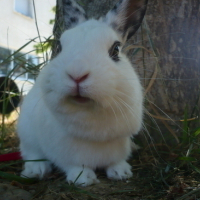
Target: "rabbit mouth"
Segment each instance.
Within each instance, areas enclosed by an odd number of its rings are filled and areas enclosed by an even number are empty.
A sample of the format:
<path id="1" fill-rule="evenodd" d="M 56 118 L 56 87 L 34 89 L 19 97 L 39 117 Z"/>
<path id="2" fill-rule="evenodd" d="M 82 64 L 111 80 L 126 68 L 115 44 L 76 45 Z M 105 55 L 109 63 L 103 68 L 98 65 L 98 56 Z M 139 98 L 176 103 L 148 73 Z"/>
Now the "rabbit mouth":
<path id="1" fill-rule="evenodd" d="M 91 101 L 91 99 L 87 97 L 79 96 L 81 95 L 77 95 L 72 97 L 71 97 L 74 101 L 78 103 L 83 103 L 81 104 L 86 103 L 87 103 Z"/>

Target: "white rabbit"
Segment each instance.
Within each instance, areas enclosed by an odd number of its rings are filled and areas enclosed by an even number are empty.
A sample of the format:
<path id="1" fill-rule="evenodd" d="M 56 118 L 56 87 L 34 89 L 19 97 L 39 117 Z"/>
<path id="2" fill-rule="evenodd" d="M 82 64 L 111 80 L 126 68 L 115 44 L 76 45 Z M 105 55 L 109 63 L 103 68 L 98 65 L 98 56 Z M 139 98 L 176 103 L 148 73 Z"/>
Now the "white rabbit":
<path id="1" fill-rule="evenodd" d="M 71 28 L 63 33 L 60 40 L 62 46 L 62 50 L 40 73 L 34 86 L 25 99 L 21 107 L 21 112 L 18 121 L 17 129 L 20 140 L 20 144 L 21 154 L 24 160 L 29 160 L 48 159 L 48 161 L 39 161 L 25 162 L 25 168 L 21 175 L 27 177 L 37 177 L 41 178 L 46 174 L 51 171 L 51 163 L 53 163 L 66 173 L 67 181 L 79 185 L 86 186 L 99 182 L 94 171 L 96 168 L 104 168 L 109 179 L 126 179 L 132 176 L 131 167 L 126 161 L 129 157 L 131 153 L 131 136 L 137 134 L 141 127 L 143 111 L 143 99 L 142 88 L 138 77 L 126 55 L 120 52 L 126 40 L 132 36 L 140 25 L 146 10 L 147 0 L 121 0 L 107 15 L 99 20 L 92 19 L 84 21 L 76 19 L 71 20 Z M 78 8 L 74 8 L 75 2 L 68 1 L 68 8 L 79 10 L 79 14 L 83 11 Z"/>

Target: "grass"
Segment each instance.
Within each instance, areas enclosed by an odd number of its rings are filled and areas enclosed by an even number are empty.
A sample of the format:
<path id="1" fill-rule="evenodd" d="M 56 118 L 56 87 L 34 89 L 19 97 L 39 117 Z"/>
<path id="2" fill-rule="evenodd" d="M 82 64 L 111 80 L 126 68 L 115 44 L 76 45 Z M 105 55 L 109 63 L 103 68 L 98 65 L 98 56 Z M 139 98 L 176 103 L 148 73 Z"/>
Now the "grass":
<path id="1" fill-rule="evenodd" d="M 24 58 L 25 55 L 30 53 L 33 51 L 25 53 L 18 55 L 25 47 L 33 43 L 38 38 L 34 38 L 25 44 L 20 48 L 17 50 L 12 54 L 6 58 L 1 62 L 1 65 L 7 64 L 15 60 L 16 61 L 19 63 L 11 70 L 8 73 L 5 77 L 5 80 L 0 87 L 5 89 L 3 90 L 6 91 L 7 89 L 5 88 L 9 87 L 8 83 L 7 82 L 9 79 L 14 80 L 17 78 L 13 77 L 14 72 L 18 69 L 21 68 L 23 69 L 23 74 L 22 72 L 19 76 L 23 75 L 24 73 L 31 72 L 34 74 L 38 74 L 40 70 L 44 65 L 46 62 L 41 63 L 37 65 L 30 65 Z M 8 91 L 7 93 L 4 92 L 1 101 L 3 101 L 2 116 L 2 120 L 0 128 L 1 128 L 0 141 L 1 151 L 3 147 L 3 145 L 4 139 L 6 135 L 5 119 L 10 116 L 8 115 L 10 114 L 6 114 L 6 111 L 8 103 L 11 101 L 12 97 L 17 96 L 22 96 L 21 92 L 18 93 L 10 91 L 9 90 L 9 95 L 7 95 Z"/>

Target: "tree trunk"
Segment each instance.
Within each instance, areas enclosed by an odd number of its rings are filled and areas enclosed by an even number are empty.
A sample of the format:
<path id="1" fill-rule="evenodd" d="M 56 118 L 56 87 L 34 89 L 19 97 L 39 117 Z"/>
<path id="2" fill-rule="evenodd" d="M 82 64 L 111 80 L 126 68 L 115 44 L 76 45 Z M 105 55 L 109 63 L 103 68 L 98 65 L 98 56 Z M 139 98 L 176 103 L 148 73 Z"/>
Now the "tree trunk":
<path id="1" fill-rule="evenodd" d="M 167 121 L 164 119 L 158 121 L 159 127 L 165 126 L 161 129 L 166 139 L 170 138 L 169 134 L 173 135 L 177 142 L 180 141 L 176 137 L 177 133 L 182 134 L 184 130 L 180 130 L 183 123 L 177 122 L 186 118 L 197 118 L 199 114 L 199 110 L 200 104 L 199 100 L 200 90 L 200 42 L 199 38 L 200 28 L 200 0 L 182 0 L 184 1 L 174 0 L 169 1 L 161 0 L 150 0 L 147 13 L 147 24 L 150 32 L 143 30 L 143 38 L 147 39 L 147 41 L 140 42 L 149 50 L 154 53 L 150 55 L 147 51 L 144 51 L 145 67 L 142 67 L 142 62 L 140 62 L 139 67 L 143 68 L 141 71 L 145 72 L 143 76 L 149 78 L 155 76 L 155 81 L 144 79 L 144 87 L 148 89 L 147 95 L 149 111 L 155 115 L 174 120 Z M 151 88 L 148 88 L 148 84 L 152 81 L 153 84 Z M 150 37 L 153 42 L 153 48 L 150 40 L 147 38 Z M 151 57 L 156 54 L 157 59 Z M 192 124 L 197 127 L 196 121 Z"/>
<path id="2" fill-rule="evenodd" d="M 130 39 L 127 45 L 136 45 L 133 49 L 129 50 L 128 55 L 130 59 L 135 65 L 140 75 L 144 90 L 146 100 L 145 105 L 147 109 L 145 117 L 146 127 L 152 127 L 149 129 L 150 135 L 159 142 L 164 134 L 165 140 L 180 142 L 178 137 L 182 133 L 180 120 L 186 118 L 196 118 L 199 114 L 199 110 L 200 104 L 199 100 L 200 92 L 200 37 L 200 0 L 173 0 L 169 1 L 163 0 L 149 0 L 146 18 L 141 28 L 134 37 Z M 98 18 L 106 13 L 119 0 L 81 0 L 80 3 L 85 10 L 88 17 Z M 64 22 L 64 4 L 65 0 L 57 0 L 57 6 L 56 21 L 54 29 L 54 35 L 57 40 L 63 31 L 67 28 Z M 53 57 L 57 54 L 59 47 L 58 42 L 54 46 Z"/>

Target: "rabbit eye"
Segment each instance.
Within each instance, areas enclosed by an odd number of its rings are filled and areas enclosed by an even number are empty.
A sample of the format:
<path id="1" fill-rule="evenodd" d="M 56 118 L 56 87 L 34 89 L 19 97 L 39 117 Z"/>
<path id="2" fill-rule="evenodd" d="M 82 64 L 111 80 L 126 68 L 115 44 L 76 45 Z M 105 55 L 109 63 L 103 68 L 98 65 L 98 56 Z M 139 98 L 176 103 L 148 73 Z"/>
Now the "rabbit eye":
<path id="1" fill-rule="evenodd" d="M 109 52 L 110 57 L 115 61 L 119 61 L 119 48 L 121 44 L 119 41 L 118 41 L 114 42 L 114 43 L 110 49 Z"/>

